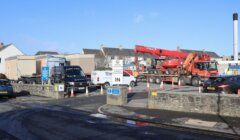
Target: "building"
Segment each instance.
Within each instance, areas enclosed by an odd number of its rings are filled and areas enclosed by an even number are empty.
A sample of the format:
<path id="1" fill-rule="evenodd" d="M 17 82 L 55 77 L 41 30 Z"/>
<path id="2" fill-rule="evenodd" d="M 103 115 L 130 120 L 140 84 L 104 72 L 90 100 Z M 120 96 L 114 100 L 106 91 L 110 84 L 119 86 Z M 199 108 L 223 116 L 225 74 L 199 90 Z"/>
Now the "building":
<path id="1" fill-rule="evenodd" d="M 16 56 L 10 57 L 5 59 L 6 69 L 6 75 L 9 79 L 16 80 L 21 76 L 27 75 L 31 75 L 35 73 L 36 73 L 36 63 L 35 56 L 27 56 L 21 55 L 23 56 Z"/>
<path id="2" fill-rule="evenodd" d="M 21 51 L 13 44 L 5 45 L 2 43 L 0 43 L 0 73 L 6 74 L 6 70 L 5 65 L 6 67 L 5 60 L 6 58 L 14 56 L 24 55 L 22 51 Z"/>
<path id="3" fill-rule="evenodd" d="M 117 48 L 103 47 L 105 46 L 101 45 L 100 49 L 88 49 L 84 48 L 83 50 L 83 54 L 94 54 L 95 56 L 95 61 L 97 70 L 99 68 L 107 68 L 111 67 L 111 60 L 116 59 L 122 59 L 124 64 L 129 64 L 134 62 L 135 60 L 135 54 L 133 49 L 126 49 L 121 46 Z M 139 54 L 138 56 L 138 60 L 141 61 L 146 61 L 148 57 L 149 58 L 154 58 L 154 56 L 147 54 Z"/>
<path id="4" fill-rule="evenodd" d="M 92 71 L 95 70 L 95 55 L 93 54 L 71 54 L 69 55 L 65 55 L 66 60 L 67 60 L 70 65 L 75 65 L 80 66 L 86 75 L 91 75 Z"/>

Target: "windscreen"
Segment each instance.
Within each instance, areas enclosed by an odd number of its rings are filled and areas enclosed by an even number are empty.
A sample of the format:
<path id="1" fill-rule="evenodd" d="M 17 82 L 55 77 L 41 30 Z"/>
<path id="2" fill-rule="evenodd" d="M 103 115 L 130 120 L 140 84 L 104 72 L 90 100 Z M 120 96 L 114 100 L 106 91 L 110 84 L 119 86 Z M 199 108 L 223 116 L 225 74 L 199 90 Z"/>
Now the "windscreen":
<path id="1" fill-rule="evenodd" d="M 66 68 L 65 72 L 66 70 L 66 76 L 69 77 L 76 77 L 80 76 L 84 77 L 85 75 L 81 69 L 79 68 Z"/>
<path id="2" fill-rule="evenodd" d="M 198 62 L 200 63 L 196 63 L 196 68 L 200 69 L 201 70 L 217 70 L 217 66 L 216 62 Z"/>
<path id="3" fill-rule="evenodd" d="M 10 81 L 6 80 L 0 80 L 0 86 L 10 85 Z"/>

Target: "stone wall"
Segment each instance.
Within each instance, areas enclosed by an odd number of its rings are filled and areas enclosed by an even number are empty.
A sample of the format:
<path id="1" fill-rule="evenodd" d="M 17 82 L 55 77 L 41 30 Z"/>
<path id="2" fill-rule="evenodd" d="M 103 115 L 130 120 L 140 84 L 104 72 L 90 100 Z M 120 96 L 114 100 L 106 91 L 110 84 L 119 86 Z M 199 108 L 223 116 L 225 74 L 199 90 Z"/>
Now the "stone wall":
<path id="1" fill-rule="evenodd" d="M 37 85 L 21 84 L 13 84 L 14 93 L 15 92 L 27 92 L 31 95 L 35 95 L 40 96 L 48 97 L 57 99 L 64 98 L 64 92 L 60 92 L 56 90 L 58 89 L 52 85 Z"/>
<path id="2" fill-rule="evenodd" d="M 240 97 L 236 95 L 222 94 L 199 93 L 184 93 L 156 92 L 152 92 L 149 94 L 148 101 L 148 108 L 153 109 L 159 109 L 176 111 L 189 112 L 201 113 L 212 114 L 218 114 L 226 116 L 240 117 Z"/>

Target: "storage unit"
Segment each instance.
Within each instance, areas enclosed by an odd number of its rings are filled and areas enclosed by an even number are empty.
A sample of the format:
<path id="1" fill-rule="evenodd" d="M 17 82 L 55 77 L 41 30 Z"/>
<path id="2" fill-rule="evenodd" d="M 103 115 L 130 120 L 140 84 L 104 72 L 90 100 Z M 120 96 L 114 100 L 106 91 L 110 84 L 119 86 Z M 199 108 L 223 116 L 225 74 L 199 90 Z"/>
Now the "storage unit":
<path id="1" fill-rule="evenodd" d="M 72 55 L 67 55 L 64 57 L 68 60 L 66 61 L 69 61 L 69 65 L 75 65 L 80 66 L 83 70 L 86 76 L 87 74 L 88 76 L 91 75 L 92 72 L 95 68 L 95 55 L 91 54 L 70 54 Z"/>
<path id="2" fill-rule="evenodd" d="M 36 73 L 36 63 L 35 56 L 27 56 L 23 55 L 21 56 L 17 56 L 6 58 L 5 62 L 6 72 L 6 76 L 10 79 L 17 80 L 20 76 L 27 75 L 33 75 L 31 74 Z"/>

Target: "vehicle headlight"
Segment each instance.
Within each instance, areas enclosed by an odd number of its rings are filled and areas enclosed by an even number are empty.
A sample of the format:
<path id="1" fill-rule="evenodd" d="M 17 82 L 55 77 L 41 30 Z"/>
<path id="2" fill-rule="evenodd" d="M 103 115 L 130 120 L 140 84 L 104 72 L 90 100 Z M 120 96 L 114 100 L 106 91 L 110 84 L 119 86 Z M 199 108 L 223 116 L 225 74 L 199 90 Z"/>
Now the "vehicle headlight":
<path id="1" fill-rule="evenodd" d="M 70 83 L 68 84 L 73 86 L 74 84 L 74 82 L 68 82 Z"/>

